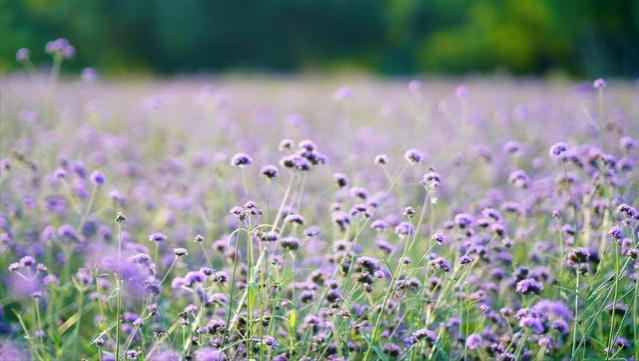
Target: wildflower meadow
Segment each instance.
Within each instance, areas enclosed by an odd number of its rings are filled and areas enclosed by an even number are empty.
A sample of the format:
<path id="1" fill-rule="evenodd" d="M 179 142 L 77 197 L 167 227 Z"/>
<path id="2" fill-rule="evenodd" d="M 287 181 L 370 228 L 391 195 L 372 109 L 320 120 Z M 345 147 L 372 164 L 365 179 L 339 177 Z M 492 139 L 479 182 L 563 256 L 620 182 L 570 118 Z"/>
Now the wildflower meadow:
<path id="1" fill-rule="evenodd" d="M 19 49 L 15 57 L 25 71 L 2 77 L 0 100 L 0 361 L 96 360 L 103 361 L 359 360 L 639 360 L 639 171 L 639 93 L 637 84 L 621 80 L 544 80 L 509 78 L 419 79 L 300 76 L 244 76 L 108 79 L 89 67 L 80 74 L 59 73 L 77 49 L 60 38 L 45 45 L 53 66 L 38 70 L 30 61 L 31 50 Z"/>

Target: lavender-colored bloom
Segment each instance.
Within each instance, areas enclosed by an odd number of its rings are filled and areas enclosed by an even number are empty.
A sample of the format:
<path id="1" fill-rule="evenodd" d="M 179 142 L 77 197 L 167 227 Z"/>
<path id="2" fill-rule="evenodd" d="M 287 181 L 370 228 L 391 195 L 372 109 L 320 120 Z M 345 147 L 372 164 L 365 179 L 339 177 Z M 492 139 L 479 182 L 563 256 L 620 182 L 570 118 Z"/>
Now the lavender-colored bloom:
<path id="1" fill-rule="evenodd" d="M 512 172 L 509 176 L 508 181 L 514 185 L 519 188 L 527 188 L 529 184 L 530 179 L 528 175 L 522 170 L 517 170 Z"/>
<path id="2" fill-rule="evenodd" d="M 106 179 L 106 177 L 101 172 L 97 171 L 93 171 L 90 176 L 91 181 L 96 185 L 101 185 L 105 183 Z"/>
<path id="3" fill-rule="evenodd" d="M 341 101 L 352 98 L 353 94 L 353 92 L 350 87 L 346 86 L 343 86 L 338 89 L 334 95 L 334 99 L 337 101 Z"/>
<path id="4" fill-rule="evenodd" d="M 411 164 L 416 164 L 421 162 L 423 157 L 423 156 L 418 150 L 414 149 L 410 149 L 405 152 L 404 156 L 407 161 Z"/>
<path id="5" fill-rule="evenodd" d="M 317 150 L 317 146 L 313 141 L 306 139 L 301 141 L 300 141 L 298 145 L 300 149 L 306 152 L 312 152 L 316 150 Z"/>
<path id="6" fill-rule="evenodd" d="M 388 163 L 388 159 L 387 155 L 383 154 L 382 154 L 375 156 L 374 163 L 377 164 L 381 165 L 385 165 Z"/>
<path id="7" fill-rule="evenodd" d="M 266 165 L 261 168 L 260 173 L 260 174 L 269 179 L 272 179 L 277 177 L 279 173 L 279 171 L 277 167 L 273 165 Z"/>
<path id="8" fill-rule="evenodd" d="M 386 221 L 379 219 L 372 222 L 370 227 L 376 230 L 381 231 L 382 231 L 388 228 L 389 225 L 388 224 Z"/>
<path id="9" fill-rule="evenodd" d="M 568 151 L 568 147 L 566 143 L 564 142 L 559 142 L 550 147 L 549 152 L 549 156 L 553 159 L 560 159 L 560 157 Z"/>
<path id="10" fill-rule="evenodd" d="M 54 56 L 61 56 L 66 59 L 69 59 L 75 56 L 75 49 L 66 39 L 60 38 L 58 39 L 47 42 L 45 48 L 45 52 Z"/>
<path id="11" fill-rule="evenodd" d="M 184 278 L 185 284 L 190 287 L 191 286 L 196 283 L 201 283 L 205 282 L 205 274 L 204 276 L 201 272 L 195 271 L 190 271 L 192 272 L 188 272 Z"/>
<path id="12" fill-rule="evenodd" d="M 459 227 L 463 229 L 469 227 L 473 222 L 473 218 L 470 214 L 464 213 L 460 213 L 456 215 L 455 214 L 454 220 L 455 224 Z"/>
<path id="13" fill-rule="evenodd" d="M 300 244 L 299 240 L 293 237 L 285 237 L 280 240 L 280 242 L 281 246 L 286 249 L 290 250 L 294 250 L 298 249 Z"/>
<path id="14" fill-rule="evenodd" d="M 180 361 L 181 359 L 180 354 L 177 352 L 173 350 L 167 349 L 163 349 L 165 350 L 160 350 L 152 353 L 150 356 L 149 360 L 152 361 Z"/>
<path id="15" fill-rule="evenodd" d="M 398 236 L 403 237 L 407 237 L 414 234 L 415 230 L 413 226 L 410 222 L 401 222 L 400 224 L 395 227 L 395 232 Z"/>
<path id="16" fill-rule="evenodd" d="M 481 335 L 474 333 L 470 335 L 469 335 L 467 339 L 466 340 L 466 345 L 469 349 L 474 350 L 478 348 L 481 345 L 482 339 Z"/>
<path id="17" fill-rule="evenodd" d="M 184 248 L 179 247 L 174 249 L 173 252 L 176 257 L 181 257 L 187 255 L 188 255 L 188 250 Z"/>
<path id="18" fill-rule="evenodd" d="M 160 232 L 156 232 L 149 235 L 149 241 L 156 242 L 156 243 L 165 242 L 168 238 L 166 235 Z"/>
<path id="19" fill-rule="evenodd" d="M 87 67 L 82 70 L 81 79 L 85 82 L 94 82 L 97 78 L 97 73 L 94 68 Z"/>
<path id="20" fill-rule="evenodd" d="M 618 226 L 616 225 L 612 227 L 611 228 L 608 233 L 613 239 L 618 240 L 622 239 L 623 237 L 623 230 Z"/>
<path id="21" fill-rule="evenodd" d="M 225 361 L 226 358 L 223 352 L 210 347 L 206 347 L 199 350 L 195 352 L 195 361 Z"/>
<path id="22" fill-rule="evenodd" d="M 468 95 L 469 91 L 467 86 L 463 84 L 461 84 L 456 88 L 455 93 L 456 97 L 460 99 L 466 98 Z"/>
<path id="23" fill-rule="evenodd" d="M 604 79 L 600 78 L 598 79 L 596 79 L 593 83 L 593 87 L 598 88 L 596 89 L 605 88 L 607 85 Z"/>
<path id="24" fill-rule="evenodd" d="M 294 141 L 290 139 L 283 139 L 279 144 L 279 150 L 281 151 L 288 150 L 292 148 L 294 144 Z"/>
<path id="25" fill-rule="evenodd" d="M 518 282 L 516 286 L 516 291 L 521 294 L 526 295 L 533 293 L 536 294 L 540 294 L 543 289 L 543 284 L 542 284 L 533 278 L 527 278 Z"/>
<path id="26" fill-rule="evenodd" d="M 26 48 L 20 48 L 16 53 L 16 59 L 19 63 L 20 62 L 28 61 L 30 57 L 30 50 Z"/>
<path id="27" fill-rule="evenodd" d="M 432 240 L 440 244 L 443 244 L 445 241 L 445 237 L 443 233 L 436 233 L 431 236 L 431 238 Z"/>
<path id="28" fill-rule="evenodd" d="M 564 302 L 560 301 L 550 300 L 544 299 L 537 302 L 532 308 L 536 313 L 547 315 L 548 317 L 561 318 L 568 322 L 572 321 L 573 317 L 572 312 L 568 306 Z"/>
<path id="29" fill-rule="evenodd" d="M 535 317 L 529 316 L 525 316 L 527 317 L 523 317 L 520 321 L 520 326 L 524 328 L 528 328 L 532 330 L 534 332 L 538 334 L 544 333 L 545 329 L 540 319 Z"/>
<path id="30" fill-rule="evenodd" d="M 252 164 L 252 158 L 248 155 L 245 153 L 236 153 L 231 159 L 230 164 L 237 167 L 242 167 L 247 166 Z"/>
<path id="31" fill-rule="evenodd" d="M 284 222 L 287 223 L 295 224 L 299 225 L 303 225 L 305 224 L 305 220 L 301 215 L 297 214 L 290 214 L 285 217 Z"/>
<path id="32" fill-rule="evenodd" d="M 635 208 L 627 204 L 622 204 L 618 206 L 616 211 L 618 215 L 622 216 L 622 217 L 630 220 L 633 219 L 639 219 L 639 211 Z"/>
<path id="33" fill-rule="evenodd" d="M 58 228 L 58 235 L 63 238 L 66 238 L 74 240 L 79 240 L 79 237 L 75 230 L 72 226 L 68 224 L 64 224 Z"/>

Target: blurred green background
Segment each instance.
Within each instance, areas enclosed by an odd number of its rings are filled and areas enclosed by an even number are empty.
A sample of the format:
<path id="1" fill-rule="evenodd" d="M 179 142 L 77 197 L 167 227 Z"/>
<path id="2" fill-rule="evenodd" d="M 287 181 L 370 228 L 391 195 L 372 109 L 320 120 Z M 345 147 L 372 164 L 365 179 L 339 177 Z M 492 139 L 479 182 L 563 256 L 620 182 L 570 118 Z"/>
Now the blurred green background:
<path id="1" fill-rule="evenodd" d="M 635 77 L 639 75 L 639 0 L 291 0 L 0 0 L 0 69 L 5 72 L 16 70 L 15 51 L 21 47 L 30 48 L 36 65 L 47 65 L 50 61 L 42 50 L 46 41 L 65 36 L 77 48 L 77 57 L 64 67 L 69 71 L 92 65 L 102 73 L 187 73 L 233 71 L 242 72 L 356 72 L 398 75 L 417 73 L 463 74 L 471 72 L 491 73 L 498 72 L 541 75 L 558 72 L 580 77 L 608 76 Z"/>

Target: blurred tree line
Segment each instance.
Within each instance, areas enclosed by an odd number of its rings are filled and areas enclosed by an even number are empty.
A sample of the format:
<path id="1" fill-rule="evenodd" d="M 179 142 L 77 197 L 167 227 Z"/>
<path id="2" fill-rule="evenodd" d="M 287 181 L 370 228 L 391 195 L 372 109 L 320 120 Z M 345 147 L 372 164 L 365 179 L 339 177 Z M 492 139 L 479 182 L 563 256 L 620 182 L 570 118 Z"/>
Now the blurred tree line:
<path id="1" fill-rule="evenodd" d="M 525 73 L 540 74 L 559 70 L 576 76 L 639 76 L 639 0 L 261 0 L 0 0 L 0 68 L 7 72 L 16 68 L 15 51 L 21 47 L 29 47 L 35 64 L 44 65 L 48 60 L 43 50 L 46 41 L 59 37 L 67 37 L 77 49 L 77 57 L 66 68 L 96 67 L 100 71 L 113 73 L 148 72 L 268 71 L 273 72 L 353 70 L 395 75 L 422 72 L 450 73 L 489 72 L 502 69 L 519 74 Z"/>

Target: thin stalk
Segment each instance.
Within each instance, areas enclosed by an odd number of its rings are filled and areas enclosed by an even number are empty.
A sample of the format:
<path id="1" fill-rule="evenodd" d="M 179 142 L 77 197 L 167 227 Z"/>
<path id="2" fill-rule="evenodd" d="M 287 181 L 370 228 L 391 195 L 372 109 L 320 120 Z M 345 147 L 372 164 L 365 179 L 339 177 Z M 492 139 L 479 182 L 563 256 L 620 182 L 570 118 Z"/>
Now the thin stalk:
<path id="1" fill-rule="evenodd" d="M 611 324 L 609 332 L 608 343 L 608 349 L 606 353 L 606 360 L 610 359 L 610 352 L 612 351 L 612 347 L 614 343 L 613 333 L 615 322 L 616 309 L 616 305 L 618 298 L 619 271 L 619 258 L 618 243 L 616 240 L 613 241 L 615 246 L 614 250 L 615 254 L 615 278 L 613 300 L 612 305 Z"/>
<path id="2" fill-rule="evenodd" d="M 577 270 L 576 275 L 575 295 L 574 302 L 574 311 L 575 313 L 574 318 L 574 322 L 572 342 L 571 361 L 575 358 L 576 347 L 577 345 L 576 341 L 578 325 L 578 308 L 579 294 L 580 272 Z"/>

